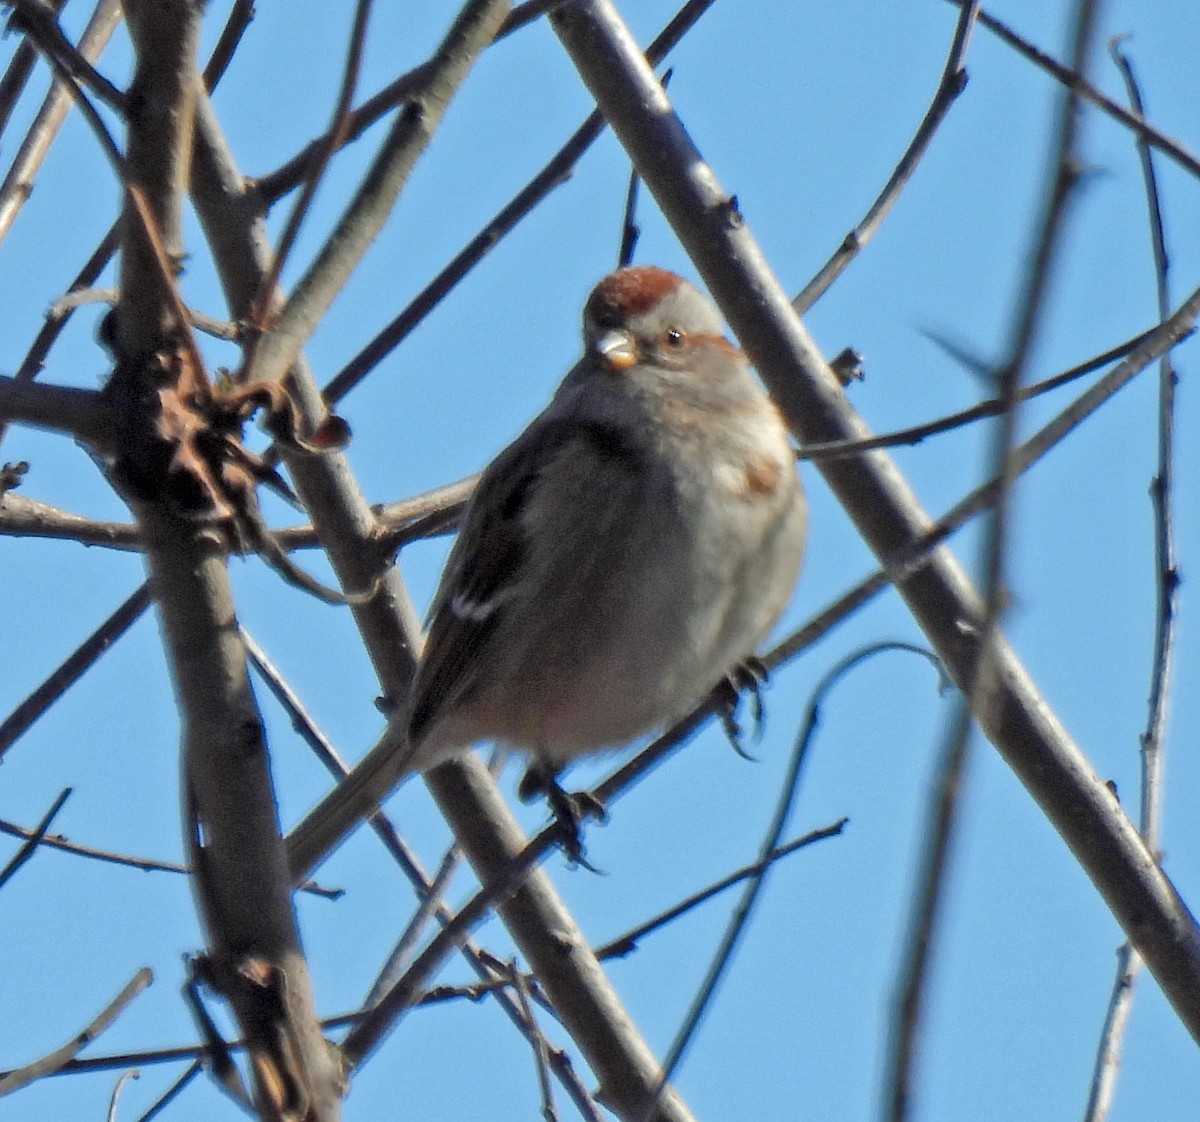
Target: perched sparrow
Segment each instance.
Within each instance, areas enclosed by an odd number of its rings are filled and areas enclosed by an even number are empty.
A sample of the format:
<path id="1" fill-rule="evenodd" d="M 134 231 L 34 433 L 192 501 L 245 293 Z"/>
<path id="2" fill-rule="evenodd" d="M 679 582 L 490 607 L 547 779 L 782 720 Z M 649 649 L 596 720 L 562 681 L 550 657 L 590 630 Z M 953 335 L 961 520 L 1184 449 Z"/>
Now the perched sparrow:
<path id="1" fill-rule="evenodd" d="M 718 311 L 693 285 L 660 268 L 633 266 L 609 275 L 592 292 L 583 313 L 584 356 L 565 378 L 546 410 L 484 471 L 448 560 L 431 612 L 431 626 L 407 711 L 410 770 L 425 770 L 485 738 L 519 748 L 533 759 L 523 790 L 559 791 L 554 777 L 571 760 L 667 726 L 687 713 L 748 661 L 786 606 L 798 574 L 806 532 L 806 508 L 786 428 L 777 410 L 752 376 L 746 357 L 722 336 Z"/>

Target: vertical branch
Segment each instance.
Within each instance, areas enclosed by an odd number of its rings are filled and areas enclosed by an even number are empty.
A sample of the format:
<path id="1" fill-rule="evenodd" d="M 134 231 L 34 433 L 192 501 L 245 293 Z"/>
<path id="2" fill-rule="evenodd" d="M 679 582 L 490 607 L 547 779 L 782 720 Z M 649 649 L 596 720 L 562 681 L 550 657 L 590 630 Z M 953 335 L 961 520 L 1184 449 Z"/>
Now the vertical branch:
<path id="1" fill-rule="evenodd" d="M 1014 485 L 1020 470 L 1016 454 L 1018 409 L 1022 381 L 1044 311 L 1068 203 L 1079 173 L 1078 137 L 1079 97 L 1070 88 L 1062 95 L 1051 176 L 1043 215 L 1016 314 L 1010 353 L 996 379 L 1002 408 L 993 436 L 992 462 L 999 485 L 984 541 L 984 611 L 978 627 L 978 652 L 968 665 L 962 700 L 948 732 L 941 760 L 937 796 L 931 810 L 914 900 L 911 927 L 892 1028 L 892 1042 L 883 1115 L 894 1122 L 911 1118 L 914 1077 L 933 958 L 952 857 L 962 789 L 969 760 L 972 714 L 980 709 L 982 698 L 992 691 L 998 668 L 995 645 L 1007 599 L 1006 570 Z M 1097 0 L 1081 0 L 1076 9 L 1072 60 L 1075 73 L 1085 74 L 1097 16 Z"/>
<path id="2" fill-rule="evenodd" d="M 1175 608 L 1179 579 L 1175 558 L 1171 503 L 1174 474 L 1174 422 L 1176 374 L 1169 351 L 1159 362 L 1157 470 L 1151 486 L 1154 521 L 1156 583 L 1156 613 L 1147 723 L 1141 738 L 1140 830 L 1152 852 L 1158 854 L 1163 790 L 1163 741 L 1174 658 Z M 1115 1093 L 1125 1032 L 1132 1006 L 1135 983 L 1143 964 L 1142 956 L 1127 942 L 1118 950 L 1116 975 L 1102 1029 L 1084 1122 L 1100 1122 L 1108 1117 Z M 1147 198 L 1158 308 L 1169 307 L 1168 259 L 1157 178 L 1149 144 L 1144 136 L 1139 136 L 1137 146 Z M 1125 81 L 1131 106 L 1139 116 L 1144 116 L 1143 100 L 1130 59 L 1120 50 L 1119 40 L 1109 44 L 1111 53 Z"/>
<path id="3" fill-rule="evenodd" d="M 211 520 L 181 515 L 170 483 L 181 445 L 156 475 L 154 458 L 138 464 L 139 475 L 119 478 L 139 521 L 183 724 L 183 797 L 196 893 L 208 935 L 205 980 L 229 1000 L 248 1044 L 257 1108 L 264 1119 L 333 1122 L 339 1117 L 342 1086 L 338 1065 L 321 1035 L 291 905 L 287 864 L 281 840 L 262 724 L 250 686 L 228 577 L 225 544 Z M 118 364 L 107 391 L 126 411 L 131 443 L 164 438 L 164 427 L 204 395 L 205 374 L 197 368 L 171 283 L 171 267 L 182 255 L 182 203 L 190 174 L 195 99 L 199 83 L 195 59 L 203 7 L 201 0 L 139 0 L 126 6 L 138 62 L 129 95 L 128 188 L 122 231 L 121 292 L 113 335 Z"/>

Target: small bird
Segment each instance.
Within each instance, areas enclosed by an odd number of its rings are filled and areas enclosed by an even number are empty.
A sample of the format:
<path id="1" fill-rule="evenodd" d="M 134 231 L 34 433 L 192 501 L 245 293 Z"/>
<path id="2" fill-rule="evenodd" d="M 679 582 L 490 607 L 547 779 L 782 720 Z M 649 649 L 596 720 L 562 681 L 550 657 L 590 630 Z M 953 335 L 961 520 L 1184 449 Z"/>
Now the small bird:
<path id="1" fill-rule="evenodd" d="M 743 353 L 724 337 L 717 308 L 688 281 L 657 267 L 628 267 L 607 276 L 592 292 L 583 311 L 584 356 L 567 375 L 544 411 L 485 470 L 467 510 L 431 608 L 428 636 L 405 714 L 409 771 L 423 771 L 485 739 L 520 749 L 532 758 L 520 794 L 547 793 L 560 816 L 570 809 L 556 776 L 574 758 L 621 745 L 675 722 L 712 693 L 745 684 L 747 665 L 789 601 L 799 572 L 806 534 L 806 506 L 787 429 L 776 407 L 758 384 Z"/>

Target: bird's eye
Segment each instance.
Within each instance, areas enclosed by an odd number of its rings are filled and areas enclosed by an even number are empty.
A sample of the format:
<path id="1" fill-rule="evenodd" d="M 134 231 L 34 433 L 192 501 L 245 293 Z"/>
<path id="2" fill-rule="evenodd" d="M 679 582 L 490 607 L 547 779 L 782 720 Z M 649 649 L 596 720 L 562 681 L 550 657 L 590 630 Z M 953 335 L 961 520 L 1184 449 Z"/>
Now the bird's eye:
<path id="1" fill-rule="evenodd" d="M 687 338 L 686 334 L 677 328 L 669 328 L 663 333 L 662 340 L 664 346 L 669 349 L 677 350 L 683 348 L 687 342 Z"/>

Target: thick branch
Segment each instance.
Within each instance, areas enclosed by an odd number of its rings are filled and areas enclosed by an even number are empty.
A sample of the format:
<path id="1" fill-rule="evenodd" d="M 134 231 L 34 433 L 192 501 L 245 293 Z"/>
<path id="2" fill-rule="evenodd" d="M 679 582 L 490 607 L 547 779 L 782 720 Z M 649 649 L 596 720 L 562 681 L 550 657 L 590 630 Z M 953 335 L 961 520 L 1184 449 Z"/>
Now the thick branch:
<path id="1" fill-rule="evenodd" d="M 794 312 L 731 199 L 696 150 L 624 25 L 606 0 L 562 5 L 549 17 L 589 87 L 798 435 L 806 442 L 865 437 L 868 432 Z M 1052 820 L 1147 961 L 1189 1030 L 1200 1040 L 1200 938 L 1194 920 L 1135 829 L 1043 699 L 1010 648 L 997 639 L 994 680 L 975 697 L 978 722 Z M 926 529 L 930 521 L 891 460 L 879 451 L 864 456 L 821 463 L 821 471 L 875 553 L 886 561 Z M 950 552 L 944 548 L 898 586 L 904 598 L 957 682 L 967 682 L 976 651 L 972 628 L 982 613 L 979 598 Z"/>
<path id="2" fill-rule="evenodd" d="M 0 375 L 0 425 L 15 422 L 69 434 L 96 446 L 102 447 L 106 436 L 112 429 L 112 417 L 98 391 L 28 382 Z"/>
<path id="3" fill-rule="evenodd" d="M 137 516 L 183 722 L 184 798 L 193 881 L 210 941 L 204 976 L 232 1005 L 251 1052 L 256 1104 L 263 1118 L 304 1118 L 314 1122 L 337 1122 L 343 1088 L 338 1065 L 321 1033 L 294 917 L 263 730 L 249 681 L 233 604 L 223 542 L 200 521 L 177 513 L 165 477 L 141 479 L 130 501 Z M 122 393 L 111 395 L 131 410 L 130 432 L 155 428 L 166 374 L 202 385 L 205 374 L 192 362 L 167 361 L 187 350 L 187 327 L 160 255 L 176 261 L 182 256 L 182 202 L 191 163 L 194 104 L 199 82 L 195 59 L 203 4 L 200 0 L 140 0 L 126 5 L 138 62 L 129 97 L 128 186 L 115 339 Z"/>

